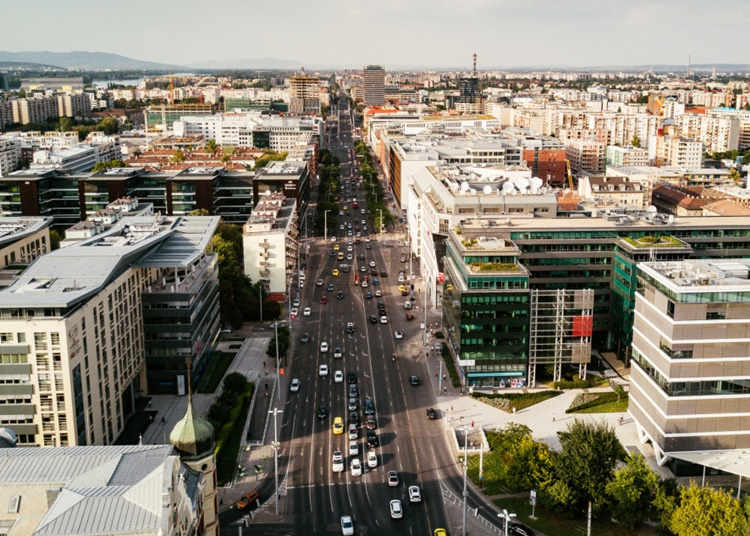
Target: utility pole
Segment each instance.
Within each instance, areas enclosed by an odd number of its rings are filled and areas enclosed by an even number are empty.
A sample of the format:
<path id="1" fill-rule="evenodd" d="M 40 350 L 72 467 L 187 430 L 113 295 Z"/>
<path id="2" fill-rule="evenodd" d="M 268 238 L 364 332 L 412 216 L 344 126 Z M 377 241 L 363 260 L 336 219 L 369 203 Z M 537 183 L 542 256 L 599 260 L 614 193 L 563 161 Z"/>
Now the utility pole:
<path id="1" fill-rule="evenodd" d="M 277 517 L 279 514 L 279 501 L 278 468 L 278 452 L 279 448 L 278 437 L 277 414 L 284 412 L 275 408 L 267 413 L 274 415 L 274 441 L 272 446 L 274 450 L 274 458 L 275 472 L 274 476 L 275 484 L 275 510 Z"/>

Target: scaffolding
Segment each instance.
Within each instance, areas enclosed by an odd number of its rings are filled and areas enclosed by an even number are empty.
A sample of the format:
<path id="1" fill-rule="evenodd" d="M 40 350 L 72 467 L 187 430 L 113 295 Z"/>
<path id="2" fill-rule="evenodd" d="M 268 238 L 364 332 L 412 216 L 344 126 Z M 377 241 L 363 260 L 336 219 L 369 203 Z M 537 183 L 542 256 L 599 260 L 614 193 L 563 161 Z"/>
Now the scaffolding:
<path id="1" fill-rule="evenodd" d="M 537 365 L 554 364 L 553 380 L 561 381 L 563 364 L 579 364 L 579 378 L 585 378 L 587 366 L 591 356 L 591 343 L 593 327 L 593 313 L 594 293 L 593 289 L 565 290 L 531 290 L 530 317 L 530 336 L 528 380 L 530 388 L 535 386 Z"/>

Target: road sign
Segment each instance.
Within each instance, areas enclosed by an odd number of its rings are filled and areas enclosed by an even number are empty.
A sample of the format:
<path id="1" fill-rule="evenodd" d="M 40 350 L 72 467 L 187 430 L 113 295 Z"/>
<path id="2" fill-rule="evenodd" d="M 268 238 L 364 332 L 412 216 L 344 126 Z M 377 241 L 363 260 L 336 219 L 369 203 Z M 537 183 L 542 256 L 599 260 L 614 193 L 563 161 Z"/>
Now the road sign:
<path id="1" fill-rule="evenodd" d="M 533 489 L 531 490 L 530 491 L 530 505 L 534 506 L 535 504 L 536 506 L 537 495 L 537 491 Z"/>

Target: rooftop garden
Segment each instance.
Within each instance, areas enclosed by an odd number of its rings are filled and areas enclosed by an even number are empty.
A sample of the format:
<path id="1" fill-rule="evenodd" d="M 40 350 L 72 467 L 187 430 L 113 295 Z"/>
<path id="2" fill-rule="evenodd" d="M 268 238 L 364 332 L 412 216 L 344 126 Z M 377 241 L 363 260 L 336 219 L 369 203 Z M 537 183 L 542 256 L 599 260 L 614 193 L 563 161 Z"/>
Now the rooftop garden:
<path id="1" fill-rule="evenodd" d="M 474 262 L 469 264 L 469 266 L 473 272 L 520 272 L 521 270 L 515 263 L 500 263 L 494 262 L 482 263 Z"/>
<path id="2" fill-rule="evenodd" d="M 639 238 L 623 237 L 623 240 L 629 244 L 637 248 L 668 247 L 683 247 L 686 245 L 672 236 L 655 236 L 647 235 Z"/>

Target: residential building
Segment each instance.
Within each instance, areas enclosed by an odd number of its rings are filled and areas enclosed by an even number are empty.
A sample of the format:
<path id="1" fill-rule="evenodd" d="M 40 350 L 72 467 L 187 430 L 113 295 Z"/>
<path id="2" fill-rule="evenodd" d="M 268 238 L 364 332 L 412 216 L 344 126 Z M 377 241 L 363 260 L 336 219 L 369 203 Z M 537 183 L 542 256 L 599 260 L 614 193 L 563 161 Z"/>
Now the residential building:
<path id="1" fill-rule="evenodd" d="M 633 347 L 629 412 L 634 418 L 641 441 L 651 441 L 659 465 L 669 463 L 678 476 L 688 463 L 699 463 L 713 467 L 722 460 L 731 459 L 722 469 L 734 474 L 743 474 L 740 465 L 750 445 L 747 421 L 750 417 L 750 397 L 745 377 L 750 369 L 750 346 L 746 334 L 750 326 L 750 314 L 747 303 L 750 299 L 750 258 L 671 262 L 648 262 L 639 264 L 633 331 Z"/>
<path id="2" fill-rule="evenodd" d="M 19 144 L 16 139 L 12 137 L 0 136 L 0 177 L 4 176 L 13 171 L 17 168 L 20 162 L 20 158 L 21 152 Z"/>
<path id="3" fill-rule="evenodd" d="M 303 67 L 302 74 L 290 77 L 289 82 L 290 87 L 289 94 L 289 112 L 295 114 L 319 115 L 321 110 L 321 103 L 320 96 L 321 86 L 319 77 L 305 74 Z"/>
<path id="4" fill-rule="evenodd" d="M 53 117 L 59 117 L 59 109 L 57 99 L 52 97 L 35 97 L 16 99 L 10 101 L 12 107 L 13 119 L 14 123 L 28 124 L 31 123 L 46 123 L 48 118 Z"/>
<path id="5" fill-rule="evenodd" d="M 286 198 L 295 200 L 297 217 L 307 233 L 307 224 L 308 206 L 310 201 L 311 179 L 310 172 L 304 161 L 272 161 L 258 172 L 253 181 L 253 200 L 260 200 L 268 193 L 281 193 Z"/>
<path id="6" fill-rule="evenodd" d="M 541 178 L 546 184 L 560 187 L 566 185 L 566 155 L 565 146 L 559 139 L 549 136 L 541 136 L 531 131 L 517 128 L 504 129 L 502 133 L 521 141 L 523 148 L 522 154 L 523 164 L 529 167 L 532 171 L 532 175 Z"/>
<path id="7" fill-rule="evenodd" d="M 606 145 L 602 142 L 583 139 L 568 140 L 565 144 L 566 156 L 569 161 L 573 175 L 577 176 L 585 172 L 596 174 L 603 174 L 605 170 L 605 157 Z"/>
<path id="8" fill-rule="evenodd" d="M 208 513 L 205 488 L 207 484 L 202 471 L 192 469 L 175 454 L 172 445 L 124 445 L 120 446 L 61 447 L 46 449 L 0 448 L 0 501 L 9 507 L 3 511 L 1 522 L 6 536 L 35 536 L 45 534 L 74 534 L 96 536 L 108 536 L 114 534 L 178 536 L 185 534 L 209 534 L 201 531 L 201 520 Z"/>
<path id="9" fill-rule="evenodd" d="M 657 166 L 662 166 L 688 168 L 699 168 L 703 166 L 704 145 L 702 141 L 686 138 L 666 135 L 652 138 L 649 147 L 649 155 L 654 161 Z"/>
<path id="10" fill-rule="evenodd" d="M 49 228 L 52 223 L 52 218 L 34 217 L 0 217 L 0 271 L 13 266 L 27 266 L 39 257 L 48 253 L 51 249 L 49 233 Z"/>
<path id="11" fill-rule="evenodd" d="M 592 199 L 598 207 L 607 208 L 635 208 L 639 209 L 648 207 L 648 199 L 646 190 L 640 183 L 631 181 L 626 177 L 603 177 L 584 174 L 578 178 L 578 195 L 583 198 Z"/>
<path id="12" fill-rule="evenodd" d="M 740 118 L 730 116 L 712 116 L 687 113 L 674 117 L 675 136 L 692 139 L 702 142 L 706 153 L 710 154 L 716 152 L 726 152 L 739 149 Z"/>
<path id="13" fill-rule="evenodd" d="M 619 167 L 624 166 L 645 166 L 650 164 L 648 150 L 645 148 L 629 146 L 607 146 L 606 151 L 606 165 Z"/>
<path id="14" fill-rule="evenodd" d="M 738 150 L 743 151 L 750 149 L 750 111 L 733 108 L 716 108 L 707 111 L 706 115 L 709 117 L 727 117 L 736 118 L 738 121 L 739 134 L 738 135 Z"/>
<path id="15" fill-rule="evenodd" d="M 385 101 L 384 97 L 385 93 L 385 71 L 383 67 L 378 65 L 369 65 L 363 68 L 364 92 L 364 101 L 365 105 L 383 105 Z"/>
<path id="16" fill-rule="evenodd" d="M 13 107 L 11 101 L 0 99 L 0 131 L 3 131 L 6 127 L 8 125 L 14 122 Z"/>
<path id="17" fill-rule="evenodd" d="M 91 110 L 91 100 L 87 94 L 79 94 L 68 93 L 56 95 L 58 111 L 60 117 L 85 117 Z"/>
<path id="18" fill-rule="evenodd" d="M 285 198 L 284 193 L 266 191 L 254 208 L 252 214 L 243 227 L 243 244 L 245 273 L 254 282 L 263 282 L 268 292 L 275 293 L 284 293 L 288 291 L 293 277 L 297 270 L 298 254 L 298 223 L 295 198 Z"/>
<path id="19" fill-rule="evenodd" d="M 13 427 L 22 446 L 112 445 L 123 430 L 127 420 L 135 411 L 136 399 L 158 384 L 165 393 L 164 382 L 172 382 L 174 394 L 185 388 L 186 357 L 191 356 L 194 378 L 200 378 L 219 332 L 216 254 L 207 249 L 220 218 L 214 217 L 179 218 L 135 215 L 126 217 L 102 234 L 41 256 L 0 293 L 0 351 L 4 364 L 0 365 L 0 384 L 14 384 L 15 395 L 0 418 L 0 426 Z"/>

